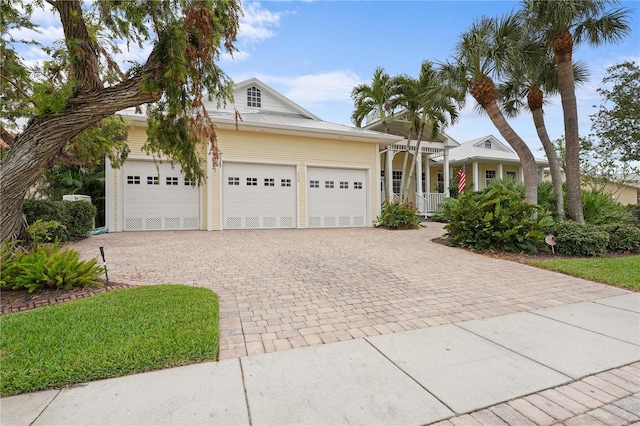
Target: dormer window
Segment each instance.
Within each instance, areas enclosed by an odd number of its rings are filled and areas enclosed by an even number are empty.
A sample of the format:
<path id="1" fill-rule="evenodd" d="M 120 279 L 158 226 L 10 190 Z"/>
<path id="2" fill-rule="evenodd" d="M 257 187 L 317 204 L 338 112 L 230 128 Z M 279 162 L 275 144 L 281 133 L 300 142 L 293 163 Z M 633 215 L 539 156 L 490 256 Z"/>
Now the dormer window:
<path id="1" fill-rule="evenodd" d="M 251 87 L 247 89 L 247 106 L 250 107 L 255 107 L 260 108 L 261 106 L 261 94 L 260 90 L 255 87 Z"/>
<path id="2" fill-rule="evenodd" d="M 486 140 L 484 143 L 484 147 L 490 149 L 492 148 L 492 145 L 491 140 Z"/>

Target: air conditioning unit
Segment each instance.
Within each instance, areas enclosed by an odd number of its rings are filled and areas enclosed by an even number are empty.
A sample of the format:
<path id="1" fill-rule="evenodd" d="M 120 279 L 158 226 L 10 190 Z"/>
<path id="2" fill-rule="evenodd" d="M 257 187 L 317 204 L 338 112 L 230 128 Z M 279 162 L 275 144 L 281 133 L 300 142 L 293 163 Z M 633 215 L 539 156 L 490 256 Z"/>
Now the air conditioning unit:
<path id="1" fill-rule="evenodd" d="M 69 195 L 63 195 L 63 201 L 87 201 L 91 203 L 91 197 L 87 195 L 82 195 L 73 194 Z"/>

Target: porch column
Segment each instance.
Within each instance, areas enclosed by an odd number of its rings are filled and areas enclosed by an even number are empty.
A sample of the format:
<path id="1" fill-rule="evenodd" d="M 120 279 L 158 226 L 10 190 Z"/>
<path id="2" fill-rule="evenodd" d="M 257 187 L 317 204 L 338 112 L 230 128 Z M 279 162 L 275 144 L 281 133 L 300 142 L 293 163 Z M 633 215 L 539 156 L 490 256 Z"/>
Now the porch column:
<path id="1" fill-rule="evenodd" d="M 520 182 L 524 182 L 524 171 L 522 166 L 519 166 L 519 172 L 520 178 Z"/>
<path id="2" fill-rule="evenodd" d="M 497 166 L 497 177 L 498 179 L 502 179 L 503 177 L 503 163 L 499 162 Z"/>
<path id="3" fill-rule="evenodd" d="M 479 191 L 480 189 L 479 165 L 477 161 L 473 161 L 475 162 L 472 162 L 472 169 L 473 183 L 473 187 L 474 191 Z"/>
<path id="4" fill-rule="evenodd" d="M 214 175 L 213 166 L 213 162 L 212 157 L 210 149 L 207 153 L 207 162 L 206 169 L 207 167 L 206 190 L 207 209 L 206 226 L 208 231 L 213 231 L 213 173 Z"/>
<path id="5" fill-rule="evenodd" d="M 543 182 L 545 178 L 544 173 L 544 167 L 539 167 L 538 170 L 539 174 L 538 179 L 539 182 Z"/>
<path id="6" fill-rule="evenodd" d="M 391 200 L 393 196 L 393 184 L 392 165 L 394 154 L 394 152 L 390 147 L 386 154 L 385 171 L 385 179 L 387 183 L 387 195 Z"/>
<path id="7" fill-rule="evenodd" d="M 449 151 L 448 147 L 445 147 L 443 156 L 444 162 L 443 160 L 444 182 L 444 191 L 445 197 L 450 197 L 449 183 L 450 179 L 450 174 L 449 155 Z"/>
<path id="8" fill-rule="evenodd" d="M 426 156 L 425 173 L 425 185 L 424 192 L 428 193 L 432 192 L 430 182 L 430 158 L 431 154 L 427 154 Z"/>
<path id="9" fill-rule="evenodd" d="M 424 193 L 423 186 L 422 176 L 423 162 L 423 157 L 421 153 L 418 153 L 418 157 L 417 161 L 416 170 L 417 175 L 415 189 L 416 187 L 416 193 L 421 196 L 423 196 L 423 191 Z"/>

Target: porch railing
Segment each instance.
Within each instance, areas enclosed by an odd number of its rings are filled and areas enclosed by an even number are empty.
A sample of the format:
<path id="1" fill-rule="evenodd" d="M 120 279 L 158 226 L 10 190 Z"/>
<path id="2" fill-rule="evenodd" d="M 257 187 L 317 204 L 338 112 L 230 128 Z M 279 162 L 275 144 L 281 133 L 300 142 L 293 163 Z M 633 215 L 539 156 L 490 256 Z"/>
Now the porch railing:
<path id="1" fill-rule="evenodd" d="M 424 193 L 421 195 L 416 193 L 416 204 L 420 213 L 424 215 L 431 214 L 435 213 L 440 205 L 444 202 L 445 197 L 445 193 Z"/>

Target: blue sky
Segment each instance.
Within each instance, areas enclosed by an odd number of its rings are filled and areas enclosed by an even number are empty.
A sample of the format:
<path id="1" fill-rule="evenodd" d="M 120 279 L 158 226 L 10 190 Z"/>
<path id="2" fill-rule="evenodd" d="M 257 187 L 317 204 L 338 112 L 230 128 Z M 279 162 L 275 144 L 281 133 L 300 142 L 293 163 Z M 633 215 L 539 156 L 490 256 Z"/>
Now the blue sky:
<path id="1" fill-rule="evenodd" d="M 289 1 L 247 1 L 243 3 L 246 15 L 242 22 L 239 41 L 240 53 L 231 61 L 228 57 L 222 64 L 223 69 L 236 81 L 256 77 L 324 120 L 349 125 L 353 104 L 349 94 L 356 84 L 369 81 L 376 67 L 381 66 L 391 75 L 403 74 L 416 75 L 423 60 L 439 62 L 450 58 L 459 35 L 469 28 L 474 19 L 483 15 L 500 16 L 518 7 L 519 2 L 509 1 L 319 1 L 311 2 Z M 590 81 L 578 90 L 581 135 L 590 132 L 589 116 L 600 99 L 595 90 L 600 84 L 607 67 L 628 59 L 640 62 L 640 1 L 625 1 L 620 6 L 635 9 L 631 17 L 632 33 L 622 44 L 592 49 L 582 45 L 573 57 L 587 61 L 591 72 Z M 491 133 L 501 138 L 487 116 L 473 112 L 474 102 L 470 101 L 462 112 L 460 122 L 445 131 L 461 143 Z M 530 116 L 524 115 L 509 122 L 530 146 L 537 157 L 544 157 Z M 552 139 L 563 136 L 562 115 L 559 99 L 554 99 L 546 109 L 546 117 Z"/>
<path id="2" fill-rule="evenodd" d="M 372 1 L 249 1 L 242 2 L 245 15 L 242 19 L 237 44 L 239 51 L 234 57 L 222 56 L 220 66 L 235 81 L 256 77 L 323 120 L 349 125 L 353 104 L 349 94 L 355 85 L 369 81 L 376 67 L 383 67 L 390 75 L 407 74 L 416 76 L 423 60 L 439 62 L 449 59 L 459 35 L 469 28 L 474 19 L 483 15 L 500 16 L 519 6 L 517 1 L 458 0 Z M 581 134 L 588 134 L 590 129 L 589 116 L 600 99 L 595 90 L 600 84 L 606 68 L 626 60 L 634 60 L 640 64 L 640 0 L 622 1 L 621 6 L 634 9 L 631 18 L 632 34 L 621 44 L 593 49 L 583 46 L 577 49 L 573 58 L 587 61 L 591 72 L 591 80 L 577 91 Z M 458 124 L 445 130 L 460 143 L 492 133 L 501 139 L 488 117 L 474 112 L 474 101 L 468 101 Z M 24 30 L 13 36 L 38 39 L 46 43 L 62 39 L 63 34 L 57 17 L 49 11 L 50 7 L 45 2 L 45 10 L 37 11 L 33 18 L 41 27 L 40 35 Z M 530 146 L 536 156 L 543 157 L 531 118 L 524 115 L 509 122 Z M 562 115 L 559 99 L 552 99 L 552 104 L 546 108 L 546 118 L 551 139 L 563 136 Z M 118 58 L 123 63 L 128 59 L 145 60 L 150 50 L 150 46 L 121 53 Z M 27 62 L 35 63 L 43 59 L 40 49 L 30 48 L 22 53 Z"/>

